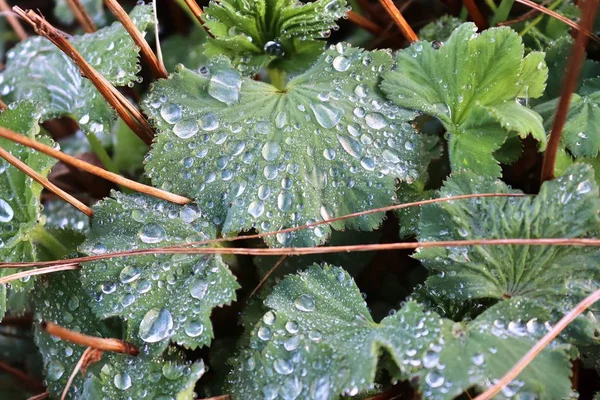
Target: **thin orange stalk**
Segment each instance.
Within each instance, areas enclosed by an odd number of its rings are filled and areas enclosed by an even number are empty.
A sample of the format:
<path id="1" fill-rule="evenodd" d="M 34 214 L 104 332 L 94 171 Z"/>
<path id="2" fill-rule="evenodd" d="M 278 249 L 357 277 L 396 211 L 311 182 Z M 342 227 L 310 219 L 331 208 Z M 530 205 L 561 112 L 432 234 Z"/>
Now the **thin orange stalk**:
<path id="1" fill-rule="evenodd" d="M 135 345 L 118 339 L 108 338 L 101 338 L 87 335 L 67 329 L 49 321 L 41 321 L 40 328 L 48 334 L 73 343 L 76 344 L 91 347 L 95 349 L 120 353 L 136 356 L 140 353 Z"/>
<path id="2" fill-rule="evenodd" d="M 113 14 L 121 23 L 135 42 L 141 48 L 141 53 L 147 62 L 152 72 L 153 76 L 157 79 L 165 79 L 168 77 L 168 73 L 164 65 L 157 58 L 150 46 L 124 9 L 120 5 L 116 0 L 104 0 L 105 5 L 108 7 Z"/>
<path id="3" fill-rule="evenodd" d="M 249 299 L 253 297 L 253 296 L 260 288 L 272 274 L 283 262 L 287 257 L 287 255 L 282 255 L 276 262 L 273 266 L 265 275 L 260 281 L 250 294 L 248 298 Z"/>
<path id="4" fill-rule="evenodd" d="M 567 25 L 578 31 L 582 31 L 594 41 L 600 43 L 600 37 L 594 34 L 591 30 L 587 29 L 583 29 L 582 26 L 574 22 L 560 14 L 554 11 L 540 5 L 530 0 L 515 0 L 520 3 L 524 4 L 566 24 Z"/>
<path id="5" fill-rule="evenodd" d="M 544 154 L 541 176 L 541 182 L 553 179 L 557 153 L 559 148 L 563 129 L 566 123 L 572 95 L 576 89 L 580 72 L 585 56 L 585 50 L 589 40 L 588 36 L 583 33 L 590 30 L 593 26 L 598 6 L 598 0 L 587 0 L 582 11 L 583 16 L 582 21 L 582 31 L 578 32 L 577 37 L 573 45 L 565 77 L 563 81 L 562 91 L 553 123 L 547 148 Z"/>
<path id="6" fill-rule="evenodd" d="M 88 78 L 112 107 L 116 110 L 119 115 L 126 123 L 145 143 L 150 144 L 154 135 L 154 132 L 143 114 L 133 105 L 109 82 L 89 64 L 64 36 L 55 28 L 44 19 L 31 10 L 26 12 L 19 7 L 15 6 L 13 10 L 34 27 L 37 33 L 45 37 L 58 47 L 66 55 L 76 64 L 84 76 Z"/>
<path id="7" fill-rule="evenodd" d="M 418 40 L 417 36 L 408 23 L 404 18 L 402 14 L 394 4 L 392 0 L 379 0 L 388 13 L 392 18 L 407 40 L 412 43 Z"/>
<path id="8" fill-rule="evenodd" d="M 80 370 L 84 371 L 91 363 L 99 361 L 101 357 L 102 352 L 92 347 L 87 347 L 81 356 L 74 368 L 64 388 L 61 396 L 61 400 L 65 400 L 67 396 L 69 388 L 71 387 L 73 381 Z"/>
<path id="9" fill-rule="evenodd" d="M 1 137 L 34 149 L 68 164 L 117 184 L 135 191 L 153 196 L 174 203 L 183 205 L 192 202 L 188 198 L 178 195 L 133 181 L 84 161 L 78 159 L 28 137 L 18 134 L 6 128 L 0 127 L 0 137 Z"/>
<path id="10" fill-rule="evenodd" d="M 48 391 L 41 393 L 37 395 L 31 397 L 26 400 L 42 400 L 50 397 L 50 395 Z"/>
<path id="11" fill-rule="evenodd" d="M 359 252 L 405 250 L 446 247 L 525 245 L 526 246 L 565 246 L 588 247 L 600 247 L 600 239 L 574 238 L 546 238 L 532 239 L 513 238 L 509 239 L 483 239 L 417 242 L 407 242 L 376 244 L 320 247 L 265 248 L 240 248 L 206 247 L 195 248 L 183 247 L 162 247 L 132 250 L 66 259 L 55 261 L 12 263 L 0 262 L 0 268 L 17 268 L 66 265 L 139 255 L 174 254 L 225 254 L 263 256 L 279 256 L 283 255 L 294 256 L 318 254 L 326 254 L 346 252 Z"/>
<path id="12" fill-rule="evenodd" d="M 579 303 L 577 306 L 566 315 L 542 338 L 512 367 L 510 371 L 506 374 L 495 384 L 483 393 L 476 397 L 475 400 L 487 400 L 491 399 L 496 395 L 501 392 L 502 388 L 508 384 L 518 376 L 535 358 L 545 348 L 572 322 L 582 313 L 595 303 L 600 300 L 600 290 L 596 290 Z"/>
<path id="13" fill-rule="evenodd" d="M 91 17 L 87 11 L 83 6 L 79 0 L 67 0 L 68 5 L 72 11 L 75 17 L 87 33 L 91 33 L 96 32 L 97 28 Z"/>
<path id="14" fill-rule="evenodd" d="M 20 22 L 14 15 L 13 11 L 5 0 L 0 0 L 0 10 L 6 13 L 6 18 L 14 32 L 16 33 L 20 40 L 24 40 L 28 38 L 28 34 L 24 29 Z"/>
<path id="15" fill-rule="evenodd" d="M 203 12 L 203 11 L 199 5 L 197 4 L 195 0 L 184 0 L 186 4 L 191 11 L 199 22 L 204 25 L 204 22 L 202 18 Z"/>
<path id="16" fill-rule="evenodd" d="M 483 30 L 487 28 L 488 24 L 485 18 L 480 11 L 476 4 L 474 0 L 463 0 L 463 4 L 467 10 L 473 21 L 477 26 L 479 30 Z"/>
<path id="17" fill-rule="evenodd" d="M 9 282 L 23 278 L 39 275 L 47 274 L 62 271 L 79 269 L 79 265 L 76 263 L 67 263 L 64 264 L 41 268 L 27 270 L 8 275 L 0 278 L 0 285 L 9 283 Z"/>
<path id="18" fill-rule="evenodd" d="M 89 217 L 93 217 L 93 210 L 71 195 L 67 193 L 52 183 L 46 178 L 42 176 L 20 160 L 4 149 L 5 148 L 0 147 L 0 157 L 4 159 L 12 165 L 52 192 L 85 214 Z"/>
<path id="19" fill-rule="evenodd" d="M 360 14 L 353 11 L 348 11 L 346 14 L 349 21 L 362 28 L 366 30 L 376 36 L 380 36 L 383 32 L 383 29 L 378 25 L 372 21 Z"/>

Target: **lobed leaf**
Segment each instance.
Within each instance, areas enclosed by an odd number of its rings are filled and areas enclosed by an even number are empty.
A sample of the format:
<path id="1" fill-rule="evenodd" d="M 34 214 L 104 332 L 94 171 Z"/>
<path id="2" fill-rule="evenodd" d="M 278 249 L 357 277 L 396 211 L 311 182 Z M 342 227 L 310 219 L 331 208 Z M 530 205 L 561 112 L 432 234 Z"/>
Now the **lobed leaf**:
<path id="1" fill-rule="evenodd" d="M 114 111 L 96 89 L 90 81 L 82 77 L 78 68 L 71 60 L 44 37 L 33 37 L 21 42 L 7 53 L 6 68 L 0 76 L 0 93 L 7 102 L 26 99 L 37 102 L 42 106 L 42 121 L 62 116 L 69 116 L 77 120 L 84 131 L 96 133 L 109 131 L 116 116 Z M 93 33 L 74 37 L 71 42 L 84 58 L 110 82 L 116 86 L 133 85 L 141 68 L 138 61 L 139 49 L 121 24 L 117 22 Z M 144 32 L 153 25 L 152 5 L 140 5 L 133 10 L 130 16 L 140 31 Z"/>
<path id="2" fill-rule="evenodd" d="M 428 286 L 448 297 L 459 300 L 486 298 L 506 299 L 516 297 L 545 299 L 558 307 L 567 298 L 580 299 L 595 289 L 589 281 L 600 274 L 595 261 L 598 256 L 598 249 L 569 246 L 514 246 L 477 246 L 421 249 L 416 256 L 429 269 L 437 274 L 430 277 L 427 282 Z M 595 182 L 592 168 L 583 164 L 575 164 L 567 169 L 564 175 L 553 181 L 544 182 L 538 196 L 511 198 L 486 198 L 449 202 L 427 205 L 422 207 L 419 240 L 423 242 L 444 240 L 520 238 L 572 238 L 593 237 L 600 229 L 598 188 Z M 450 177 L 440 192 L 441 197 L 470 193 L 517 193 L 501 182 L 464 171 Z"/>
<path id="3" fill-rule="evenodd" d="M 454 323 L 431 312 L 424 312 L 422 306 L 411 301 L 395 314 L 385 318 L 379 323 L 374 322 L 354 282 L 344 270 L 326 265 L 322 268 L 315 265 L 306 272 L 286 277 L 264 302 L 270 309 L 252 332 L 249 345 L 235 361 L 235 369 L 229 377 L 234 399 L 259 398 L 273 399 L 282 398 L 338 399 L 342 395 L 354 396 L 373 387 L 378 359 L 382 352 L 388 353 L 396 367 L 398 379 L 411 379 L 426 399 L 451 399 L 472 387 L 485 388 L 491 385 L 491 378 L 503 376 L 507 365 L 513 365 L 534 343 L 532 339 L 511 332 L 506 326 L 492 329 L 493 322 L 484 314 L 470 324 Z M 509 388 L 513 394 L 538 395 L 560 399 L 570 392 L 570 364 L 562 349 L 550 349 L 543 352 Z M 508 388 L 504 395 L 509 398 Z"/>
<path id="4" fill-rule="evenodd" d="M 101 318 L 117 316 L 127 321 L 127 339 L 151 355 L 160 354 L 171 341 L 192 348 L 209 344 L 213 336 L 210 315 L 214 307 L 226 305 L 235 300 L 235 290 L 239 287 L 235 279 L 219 255 L 204 255 L 151 254 L 84 263 L 82 279 L 86 288 L 95 300 L 91 305 L 95 314 Z M 94 206 L 95 215 L 90 232 L 80 251 L 89 255 L 166 246 L 215 238 L 216 232 L 194 205 L 180 206 L 150 197 L 139 195 L 126 195 L 115 192 L 112 199 L 105 199 Z"/>
<path id="5" fill-rule="evenodd" d="M 213 1 L 204 9 L 205 25 L 215 37 L 209 39 L 205 47 L 205 53 L 209 56 L 226 55 L 232 60 L 237 69 L 249 75 L 254 74 L 262 65 L 289 71 L 301 71 L 311 65 L 322 53 L 325 43 L 321 39 L 329 36 L 330 29 L 337 28 L 336 21 L 347 12 L 346 0 L 320 0 L 304 3 L 293 0 L 257 0 L 253 1 L 239 0 Z"/>
<path id="6" fill-rule="evenodd" d="M 199 207 L 215 224 L 223 225 L 223 233 L 227 235 L 254 228 L 261 232 L 277 230 L 387 205 L 393 202 L 396 179 L 409 182 L 417 179 L 423 151 L 422 139 L 407 121 L 415 115 L 385 101 L 378 90 L 380 73 L 391 66 L 391 56 L 383 51 L 367 52 L 340 44 L 324 53 L 317 63 L 305 73 L 293 78 L 282 91 L 268 84 L 244 78 L 222 58 L 197 73 L 182 68 L 168 80 L 158 81 L 153 86 L 144 108 L 160 132 L 147 159 L 146 172 L 155 185 L 196 199 Z M 331 233 L 328 225 L 267 238 L 268 244 L 303 246 L 323 243 Z M 379 213 L 331 224 L 334 229 L 374 230 L 384 216 Z"/>
<path id="7" fill-rule="evenodd" d="M 540 53 L 532 52 L 525 57 L 522 41 L 518 34 L 509 28 L 493 28 L 476 35 L 476 26 L 470 22 L 458 27 L 444 45 L 419 41 L 397 54 L 395 70 L 385 73 L 381 87 L 391 101 L 401 106 L 420 111 L 438 118 L 449 133 L 449 157 L 453 169 L 468 168 L 489 176 L 499 176 L 501 171 L 493 153 L 507 140 L 509 131 L 524 137 L 530 134 L 545 148 L 546 139 L 541 117 L 535 112 L 520 104 L 517 99 L 524 96 L 534 98 L 542 95 L 547 75 L 547 68 Z"/>

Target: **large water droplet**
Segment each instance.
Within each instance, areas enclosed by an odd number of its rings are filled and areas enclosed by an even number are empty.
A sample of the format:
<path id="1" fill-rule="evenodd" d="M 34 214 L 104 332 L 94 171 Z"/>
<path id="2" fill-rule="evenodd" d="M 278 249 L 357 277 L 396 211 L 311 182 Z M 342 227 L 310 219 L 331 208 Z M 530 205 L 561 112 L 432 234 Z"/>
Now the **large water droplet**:
<path id="1" fill-rule="evenodd" d="M 132 381 L 130 375 L 125 372 L 121 373 L 115 375 L 113 380 L 114 384 L 118 389 L 125 390 L 131 387 L 132 385 Z"/>
<path id="2" fill-rule="evenodd" d="M 428 385 L 433 388 L 437 388 L 443 385 L 443 384 L 445 380 L 443 376 L 440 372 L 434 370 L 434 371 L 429 372 L 426 376 L 425 380 L 427 384 Z"/>
<path id="3" fill-rule="evenodd" d="M 431 350 L 428 350 L 423 357 L 423 367 L 424 367 L 428 369 L 432 368 L 438 365 L 439 361 L 439 355 L 438 353 Z"/>
<path id="4" fill-rule="evenodd" d="M 266 142 L 262 149 L 262 154 L 264 159 L 268 161 L 272 161 L 276 159 L 279 155 L 281 151 L 281 147 L 277 142 L 271 141 L 267 141 L 269 142 Z"/>
<path id="5" fill-rule="evenodd" d="M 239 101 L 240 93 L 242 82 L 241 76 L 234 70 L 225 70 L 223 71 L 218 71 L 211 77 L 208 88 L 208 93 L 214 98 L 228 105 L 231 105 Z"/>
<path id="6" fill-rule="evenodd" d="M 301 311 L 308 312 L 312 312 L 315 308 L 315 300 L 313 296 L 308 294 L 303 294 L 296 299 L 295 304 L 296 308 Z"/>
<path id="7" fill-rule="evenodd" d="M 344 111 L 331 105 L 327 104 L 320 103 L 315 105 L 311 103 L 310 107 L 314 114 L 317 121 L 322 128 L 330 129 L 337 125 L 340 121 L 344 113 Z"/>
<path id="8" fill-rule="evenodd" d="M 150 223 L 143 226 L 138 233 L 140 240 L 145 243 L 150 244 L 158 243 L 165 239 L 167 235 L 165 229 L 160 225 L 156 223 Z"/>
<path id="9" fill-rule="evenodd" d="M 273 365 L 276 372 L 281 375 L 288 375 L 292 373 L 294 369 L 293 363 L 289 360 L 284 359 L 280 358 L 278 358 L 274 361 Z"/>
<path id="10" fill-rule="evenodd" d="M 0 199 L 0 222 L 9 222 L 13 219 L 14 215 L 14 212 L 12 208 L 9 203 L 2 199 Z"/>
<path id="11" fill-rule="evenodd" d="M 211 131 L 216 130 L 219 126 L 219 122 L 215 114 L 211 113 L 206 113 L 208 114 L 203 115 L 199 121 L 200 125 L 201 128 L 206 131 Z"/>
<path id="12" fill-rule="evenodd" d="M 207 292 L 208 288 L 208 284 L 204 279 L 200 277 L 196 277 L 192 282 L 189 287 L 189 291 L 191 296 L 196 299 L 201 300 L 203 299 Z"/>
<path id="13" fill-rule="evenodd" d="M 160 113 L 163 118 L 166 122 L 170 124 L 174 124 L 180 121 L 182 114 L 181 108 L 177 105 L 172 103 L 165 103 L 161 108 Z"/>
<path id="14" fill-rule="evenodd" d="M 264 45 L 263 50 L 268 54 L 274 56 L 281 57 L 285 55 L 285 51 L 282 45 L 279 41 L 269 41 Z"/>
<path id="15" fill-rule="evenodd" d="M 366 115 L 365 119 L 366 123 L 369 127 L 374 129 L 379 130 L 387 126 L 388 125 L 387 121 L 383 115 L 379 113 L 370 113 Z"/>
<path id="16" fill-rule="evenodd" d="M 330 397 L 330 384 L 328 378 L 322 377 L 317 380 L 311 385 L 311 399 L 316 400 L 328 400 Z"/>
<path id="17" fill-rule="evenodd" d="M 347 71 L 351 65 L 351 62 L 346 57 L 339 55 L 341 56 L 338 56 L 334 59 L 332 64 L 335 70 L 342 72 Z"/>
<path id="18" fill-rule="evenodd" d="M 590 182 L 588 181 L 584 181 L 580 183 L 579 183 L 576 189 L 578 194 L 585 194 L 591 191 L 592 190 L 592 186 Z"/>
<path id="19" fill-rule="evenodd" d="M 140 324 L 139 331 L 139 335 L 145 342 L 154 343 L 162 340 L 168 337 L 170 332 L 173 328 L 173 320 L 170 312 L 164 308 L 163 309 L 153 308 L 146 313 Z"/>
<path id="20" fill-rule="evenodd" d="M 264 203 L 261 201 L 256 200 L 249 204 L 248 211 L 254 218 L 256 218 L 260 217 L 263 213 L 265 208 Z"/>
<path id="21" fill-rule="evenodd" d="M 266 326 L 261 326 L 258 330 L 257 334 L 258 336 L 261 340 L 266 341 L 270 339 L 272 335 L 272 333 L 271 329 Z"/>
<path id="22" fill-rule="evenodd" d="M 196 121 L 192 120 L 182 120 L 177 123 L 173 128 L 173 133 L 180 138 L 184 139 L 189 138 L 195 135 L 199 131 L 199 127 Z"/>
<path id="23" fill-rule="evenodd" d="M 278 208 L 282 211 L 288 211 L 292 208 L 293 204 L 293 197 L 291 193 L 287 191 L 283 191 L 278 194 L 277 202 Z"/>
<path id="24" fill-rule="evenodd" d="M 191 337 L 196 337 L 200 335 L 201 335 L 204 330 L 204 325 L 201 323 L 197 321 L 190 321 L 185 325 L 184 330 L 187 335 Z"/>
<path id="25" fill-rule="evenodd" d="M 120 273 L 120 281 L 123 283 L 129 283 L 134 281 L 139 278 L 141 274 L 141 270 L 137 267 L 132 265 L 130 265 L 123 268 Z"/>
<path id="26" fill-rule="evenodd" d="M 361 151 L 362 147 L 360 143 L 356 140 L 352 138 L 346 136 L 338 135 L 337 137 L 339 141 L 343 148 L 348 154 L 357 159 L 361 157 Z"/>
<path id="27" fill-rule="evenodd" d="M 48 364 L 47 371 L 47 379 L 51 381 L 56 381 L 61 378 L 65 371 L 64 367 L 60 362 L 56 361 L 52 361 Z"/>

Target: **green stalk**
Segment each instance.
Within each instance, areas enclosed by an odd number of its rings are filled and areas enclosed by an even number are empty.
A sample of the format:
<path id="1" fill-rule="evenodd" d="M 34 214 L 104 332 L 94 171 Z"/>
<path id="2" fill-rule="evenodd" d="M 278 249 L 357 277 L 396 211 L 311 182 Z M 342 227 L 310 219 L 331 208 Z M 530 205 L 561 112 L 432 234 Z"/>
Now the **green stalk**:
<path id="1" fill-rule="evenodd" d="M 497 12 L 498 8 L 494 1 L 495 0 L 485 0 L 486 3 L 491 10 L 495 13 Z"/>
<path id="2" fill-rule="evenodd" d="M 112 159 L 108 154 L 106 150 L 100 141 L 95 134 L 90 132 L 86 134 L 87 139 L 90 145 L 92 150 L 97 156 L 103 165 L 107 170 L 116 174 L 120 174 L 119 169 Z M 132 191 L 119 185 L 120 190 L 126 193 L 132 193 Z"/>
<path id="3" fill-rule="evenodd" d="M 508 18 L 511 10 L 515 0 L 502 0 L 501 4 L 500 4 L 495 13 L 490 26 L 494 26 L 501 22 L 506 21 Z"/>
<path id="4" fill-rule="evenodd" d="M 519 34 L 520 36 L 524 36 L 526 34 L 538 24 L 540 23 L 545 15 L 546 14 L 541 14 L 537 17 L 527 25 L 525 27 Z M 562 4 L 563 0 L 557 0 L 549 6 L 548 7 L 549 10 L 553 10 L 555 9 Z"/>
<path id="5" fill-rule="evenodd" d="M 67 248 L 48 231 L 41 225 L 39 225 L 34 229 L 30 233 L 32 239 L 43 247 L 57 260 L 61 259 L 66 256 L 70 253 L 69 249 Z"/>
<path id="6" fill-rule="evenodd" d="M 269 76 L 271 81 L 272 82 L 270 83 L 278 89 L 282 91 L 284 90 L 286 82 L 286 72 L 275 68 L 269 68 L 268 71 Z"/>
<path id="7" fill-rule="evenodd" d="M 183 10 L 194 23 L 197 26 L 203 29 L 204 29 L 202 24 L 201 23 L 195 16 L 192 12 L 187 5 L 184 0 L 175 0 L 176 2 Z"/>

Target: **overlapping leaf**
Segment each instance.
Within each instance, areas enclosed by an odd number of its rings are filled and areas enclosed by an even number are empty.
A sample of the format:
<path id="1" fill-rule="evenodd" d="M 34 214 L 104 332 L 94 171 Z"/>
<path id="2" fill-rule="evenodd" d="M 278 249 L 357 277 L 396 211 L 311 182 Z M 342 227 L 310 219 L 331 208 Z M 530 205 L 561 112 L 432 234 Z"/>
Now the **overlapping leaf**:
<path id="1" fill-rule="evenodd" d="M 249 74 L 256 72 L 259 67 L 267 65 L 289 71 L 301 71 L 317 59 L 324 47 L 324 43 L 321 39 L 328 36 L 330 29 L 337 28 L 336 21 L 344 15 L 347 9 L 345 0 L 318 0 L 306 3 L 301 3 L 295 0 L 226 0 L 222 1 L 212 1 L 205 9 L 205 25 L 215 37 L 209 40 L 205 48 L 207 56 L 225 54 L 232 60 L 239 70 Z"/>
<path id="2" fill-rule="evenodd" d="M 95 300 L 92 304 L 93 311 L 102 318 L 117 316 L 127 320 L 127 338 L 151 354 L 157 354 L 166 348 L 170 341 L 192 348 L 210 343 L 213 333 L 210 317 L 213 308 L 227 304 L 235 300 L 236 280 L 218 255 L 154 255 L 150 254 L 86 263 L 83 268 L 83 282 Z M 114 193 L 113 198 L 104 200 L 94 207 L 95 214 L 90 233 L 80 250 L 87 254 L 93 254 L 159 247 L 215 238 L 215 229 L 202 217 L 195 205 L 180 206 L 144 196 Z"/>
<path id="3" fill-rule="evenodd" d="M 6 68 L 0 76 L 0 93 L 6 101 L 26 99 L 38 102 L 42 105 L 42 120 L 63 116 L 71 116 L 78 121 L 83 130 L 90 132 L 109 131 L 116 114 L 106 102 L 90 81 L 82 77 L 79 70 L 69 58 L 44 37 L 32 37 L 20 43 L 8 52 Z M 118 86 L 133 84 L 141 67 L 138 62 L 138 48 L 119 22 L 93 33 L 75 37 L 70 41 L 86 60 L 112 83 Z M 130 16 L 140 31 L 144 32 L 153 24 L 152 7 L 148 5 L 140 5 L 133 10 Z"/>
<path id="4" fill-rule="evenodd" d="M 472 246 L 464 247 L 423 249 L 416 255 L 428 269 L 439 273 L 428 278 L 428 285 L 435 290 L 453 299 L 525 297 L 554 300 L 557 306 L 568 297 L 579 299 L 594 289 L 594 279 L 598 279 L 600 272 L 596 261 L 599 254 L 597 249 L 568 246 Z M 575 164 L 567 170 L 561 178 L 544 183 L 538 195 L 534 197 L 471 199 L 424 206 L 421 215 L 419 240 L 423 242 L 445 240 L 519 238 L 569 238 L 592 237 L 600 231 L 598 188 L 595 183 L 593 170 L 585 164 Z M 455 173 L 445 184 L 440 193 L 442 197 L 470 193 L 515 193 L 502 182 L 478 176 L 473 173 Z"/>
<path id="5" fill-rule="evenodd" d="M 40 198 L 42 186 L 34 182 L 25 174 L 0 158 L 0 259 L 5 262 L 35 261 L 36 255 L 33 235 L 36 229 L 41 228 L 40 222 L 41 212 Z M 4 127 L 49 144 L 53 143 L 50 139 L 38 136 L 40 111 L 37 105 L 29 102 L 22 102 L 0 113 L 0 126 Z M 54 164 L 55 160 L 29 148 L 21 146 L 5 139 L 0 139 L 0 146 L 27 164 L 43 176 L 47 175 Z M 0 285 L 0 316 L 4 315 L 5 309 L 6 285 Z M 1 269 L 0 277 L 13 273 L 15 269 Z M 18 288 L 22 285 L 19 281 L 12 286 Z"/>
<path id="6" fill-rule="evenodd" d="M 249 347 L 238 357 L 230 379 L 234 399 L 267 398 L 307 398 L 320 400 L 340 398 L 340 394 L 355 395 L 373 387 L 378 358 L 381 351 L 388 352 L 397 369 L 397 379 L 412 379 L 426 399 L 452 399 L 470 387 L 485 388 L 491 384 L 491 379 L 500 376 L 529 349 L 534 340 L 511 330 L 512 324 L 483 315 L 468 325 L 443 319 L 431 312 L 424 312 L 421 306 L 414 302 L 409 302 L 395 314 L 385 318 L 379 323 L 374 322 L 354 282 L 344 270 L 328 266 L 320 267 L 314 266 L 304 273 L 286 277 L 264 302 L 272 310 L 267 312 L 252 334 Z M 570 365 L 562 349 L 545 350 L 531 365 L 503 394 L 507 397 L 519 393 L 559 399 L 570 392 Z"/>
<path id="7" fill-rule="evenodd" d="M 436 117 L 442 122 L 449 133 L 449 157 L 453 169 L 468 168 L 490 176 L 500 176 L 500 168 L 493 154 L 511 135 L 526 136 L 530 133 L 544 147 L 546 140 L 541 118 L 537 113 L 517 102 L 517 98 L 534 98 L 542 96 L 547 76 L 547 72 L 542 53 L 532 52 L 523 58 L 523 44 L 517 33 L 508 28 L 492 28 L 478 35 L 474 24 L 468 23 L 460 26 L 442 47 L 437 44 L 420 41 L 397 54 L 395 71 L 385 73 L 382 88 L 390 100 L 403 107 L 415 109 Z"/>
<path id="8" fill-rule="evenodd" d="M 81 4 L 88 13 L 96 25 L 103 26 L 106 22 L 106 17 L 103 5 L 103 0 L 80 0 Z M 75 18 L 67 0 L 57 0 L 54 9 L 54 14 L 63 24 L 72 24 L 75 22 Z"/>
<path id="9" fill-rule="evenodd" d="M 170 351 L 163 356 L 152 356 L 140 355 L 136 357 L 105 352 L 100 362 L 89 367 L 86 374 L 77 373 L 68 393 L 67 399 L 108 398 L 112 399 L 151 398 L 156 399 L 161 397 L 191 400 L 193 396 L 193 387 L 204 371 L 202 361 L 191 365 L 182 362 L 179 354 Z M 96 318 L 89 306 L 93 301 L 81 285 L 79 272 L 69 272 L 54 274 L 38 280 L 33 296 L 36 309 L 35 319 L 38 323 L 43 320 L 50 321 L 72 330 L 94 336 L 105 337 L 118 337 L 119 332 Z M 58 398 L 64 390 L 67 381 L 85 348 L 50 336 L 36 328 L 35 340 L 43 356 L 45 373 L 48 389 L 52 396 Z"/>
<path id="10" fill-rule="evenodd" d="M 391 67 L 391 58 L 386 51 L 367 52 L 340 44 L 324 53 L 317 63 L 305 73 L 292 79 L 283 91 L 264 83 L 243 78 L 221 58 L 197 73 L 182 68 L 168 80 L 156 82 L 144 107 L 160 131 L 146 164 L 146 170 L 155 185 L 196 199 L 201 210 L 217 224 L 223 224 L 223 233 L 230 234 L 253 228 L 263 233 L 387 205 L 393 201 L 396 180 L 411 182 L 417 178 L 424 146 L 420 137 L 408 122 L 414 114 L 385 101 L 378 90 L 380 72 Z M 268 243 L 274 245 L 310 245 L 324 242 L 331 231 L 327 225 L 316 228 L 270 237 Z M 373 214 L 332 224 L 335 229 L 372 230 L 381 222 L 382 214 Z"/>
<path id="11" fill-rule="evenodd" d="M 600 64 L 594 61 L 586 60 L 583 65 L 578 88 L 572 96 L 566 122 L 562 132 L 562 142 L 575 157 L 596 157 L 600 149 L 600 110 Z M 546 61 L 549 67 L 549 82 L 552 82 L 541 101 L 533 108 L 543 116 L 545 129 L 549 132 L 552 126 L 560 94 L 562 78 L 568 65 L 568 60 L 572 41 L 566 37 L 555 42 L 553 46 L 547 49 L 546 56 Z"/>

